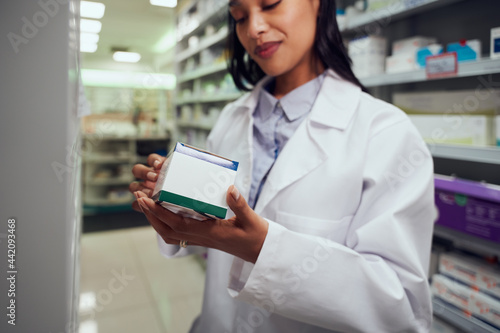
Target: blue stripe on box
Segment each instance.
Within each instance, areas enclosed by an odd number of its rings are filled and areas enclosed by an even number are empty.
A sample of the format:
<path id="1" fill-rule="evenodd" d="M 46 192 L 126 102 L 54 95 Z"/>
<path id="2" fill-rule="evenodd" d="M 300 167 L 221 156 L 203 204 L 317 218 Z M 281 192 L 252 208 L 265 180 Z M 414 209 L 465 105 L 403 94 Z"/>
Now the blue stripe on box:
<path id="1" fill-rule="evenodd" d="M 237 171 L 239 162 L 229 160 L 229 159 L 213 154 L 204 150 L 199 149 L 189 145 L 179 142 L 178 141 L 174 150 L 176 152 L 203 160 L 216 165 L 232 170 Z"/>

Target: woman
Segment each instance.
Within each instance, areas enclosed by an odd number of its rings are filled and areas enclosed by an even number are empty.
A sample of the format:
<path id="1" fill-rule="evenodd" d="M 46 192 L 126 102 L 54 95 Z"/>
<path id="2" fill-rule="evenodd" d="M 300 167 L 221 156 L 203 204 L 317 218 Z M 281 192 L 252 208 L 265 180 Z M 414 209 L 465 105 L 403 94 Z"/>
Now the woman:
<path id="1" fill-rule="evenodd" d="M 250 92 L 224 109 L 208 140 L 208 150 L 240 162 L 236 183 L 227 191 L 227 202 L 234 215 L 226 220 L 197 221 L 180 217 L 155 204 L 149 197 L 163 159 L 153 154 L 147 159 L 150 167 L 135 165 L 133 174 L 144 181 L 130 186 L 137 198 L 136 208 L 141 209 L 158 233 L 160 250 L 165 257 L 181 256 L 208 248 L 207 275 L 202 313 L 193 325 L 192 332 L 428 332 L 432 316 L 427 277 L 434 213 L 432 158 L 418 133 L 404 113 L 393 106 L 369 96 L 353 74 L 335 19 L 335 5 L 333 0 L 234 0 L 229 2 L 232 58 L 229 67 L 237 86 L 245 89 L 244 80 L 255 87 Z"/>

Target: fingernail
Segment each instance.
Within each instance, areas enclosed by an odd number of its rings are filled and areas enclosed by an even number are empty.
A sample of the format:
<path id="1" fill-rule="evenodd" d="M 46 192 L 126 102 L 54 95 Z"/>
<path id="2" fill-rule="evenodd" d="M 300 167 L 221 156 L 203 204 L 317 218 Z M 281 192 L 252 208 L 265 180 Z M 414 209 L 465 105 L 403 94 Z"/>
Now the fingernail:
<path id="1" fill-rule="evenodd" d="M 156 181 L 157 173 L 152 172 L 148 172 L 147 174 L 147 178 L 152 181 Z"/>
<path id="2" fill-rule="evenodd" d="M 141 209 L 144 214 L 146 210 L 149 210 L 147 206 L 144 202 L 144 199 L 139 199 L 137 200 L 139 205 L 139 206 Z"/>
<path id="3" fill-rule="evenodd" d="M 150 189 L 148 189 L 144 188 L 146 189 L 142 189 L 143 194 L 144 192 L 149 198 L 152 194 L 152 190 Z"/>
<path id="4" fill-rule="evenodd" d="M 139 198 L 138 191 L 136 191 L 133 193 L 137 200 Z"/>
<path id="5" fill-rule="evenodd" d="M 158 161 L 157 159 L 153 164 L 154 168 L 158 168 L 158 167 L 160 163 L 159 159 Z"/>
<path id="6" fill-rule="evenodd" d="M 231 194 L 234 200 L 237 201 L 239 199 L 240 195 L 240 193 L 234 185 L 232 191 L 231 189 Z"/>

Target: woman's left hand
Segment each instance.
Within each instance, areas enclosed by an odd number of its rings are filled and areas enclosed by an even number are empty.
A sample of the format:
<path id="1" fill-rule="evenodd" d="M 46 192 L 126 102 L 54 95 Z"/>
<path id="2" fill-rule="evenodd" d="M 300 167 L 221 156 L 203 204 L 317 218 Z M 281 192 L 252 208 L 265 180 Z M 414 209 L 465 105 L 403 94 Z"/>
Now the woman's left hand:
<path id="1" fill-rule="evenodd" d="M 152 226 L 160 235 L 166 243 L 178 245 L 182 239 L 186 241 L 188 245 L 194 245 L 212 248 L 226 252 L 249 262 L 255 263 L 258 257 L 268 231 L 268 222 L 254 212 L 248 205 L 246 201 L 233 184 L 228 190 L 226 196 L 227 204 L 236 215 L 229 219 L 208 219 L 202 221 L 181 216 L 170 211 L 157 204 L 140 191 L 134 193 L 143 212 Z"/>

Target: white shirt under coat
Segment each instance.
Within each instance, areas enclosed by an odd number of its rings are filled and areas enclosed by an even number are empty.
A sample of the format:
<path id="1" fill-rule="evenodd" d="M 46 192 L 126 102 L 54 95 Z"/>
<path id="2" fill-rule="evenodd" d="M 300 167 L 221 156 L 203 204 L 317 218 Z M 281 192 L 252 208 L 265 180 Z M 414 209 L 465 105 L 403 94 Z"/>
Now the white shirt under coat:
<path id="1" fill-rule="evenodd" d="M 404 113 L 397 108 L 362 92 L 360 88 L 339 78 L 334 71 L 328 70 L 313 108 L 280 153 L 262 189 L 254 210 L 269 222 L 269 230 L 257 261 L 253 264 L 218 250 L 208 249 L 206 279 L 202 312 L 191 328 L 192 333 L 282 333 L 365 332 L 374 333 L 429 332 L 431 323 L 432 311 L 427 275 L 435 214 L 432 157 L 418 132 Z M 259 91 L 269 78 L 265 78 L 249 93 L 225 107 L 208 140 L 208 150 L 240 162 L 235 184 L 243 195 L 248 199 L 252 172 L 252 114 L 257 104 Z M 180 250 L 178 246 L 168 245 L 158 236 L 160 251 L 166 257 L 183 256 L 203 249 L 191 246 Z"/>

